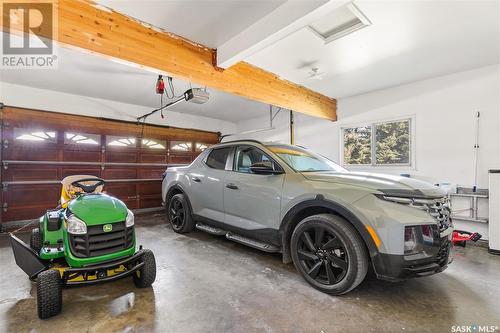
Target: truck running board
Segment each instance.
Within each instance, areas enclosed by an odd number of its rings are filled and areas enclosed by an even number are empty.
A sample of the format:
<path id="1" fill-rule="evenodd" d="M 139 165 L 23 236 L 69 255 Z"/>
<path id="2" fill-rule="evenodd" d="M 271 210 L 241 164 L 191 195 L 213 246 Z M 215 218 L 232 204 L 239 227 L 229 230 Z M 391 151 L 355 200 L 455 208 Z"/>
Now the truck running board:
<path id="1" fill-rule="evenodd" d="M 236 234 L 228 232 L 225 230 L 205 224 L 198 223 L 195 225 L 197 229 L 201 230 L 213 235 L 221 236 L 225 235 L 226 238 L 244 245 L 246 245 L 259 250 L 267 252 L 280 252 L 280 248 L 277 246 L 246 237 Z"/>
<path id="2" fill-rule="evenodd" d="M 226 234 L 226 238 L 233 241 L 261 250 L 267 252 L 280 252 L 280 250 L 277 246 L 259 241 L 239 235 L 227 232 L 229 233 Z"/>
<path id="3" fill-rule="evenodd" d="M 221 236 L 226 234 L 227 232 L 224 230 L 218 228 L 203 224 L 199 223 L 197 223 L 196 226 L 197 229 L 204 231 L 211 234 Z"/>

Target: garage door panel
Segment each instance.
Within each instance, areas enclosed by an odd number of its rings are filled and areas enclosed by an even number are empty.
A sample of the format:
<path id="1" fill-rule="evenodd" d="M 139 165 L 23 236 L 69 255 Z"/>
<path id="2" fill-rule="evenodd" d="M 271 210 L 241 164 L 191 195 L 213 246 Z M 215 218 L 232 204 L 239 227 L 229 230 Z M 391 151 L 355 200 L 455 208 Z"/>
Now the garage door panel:
<path id="1" fill-rule="evenodd" d="M 123 151 L 119 152 L 115 151 L 108 151 L 110 150 L 106 151 L 106 161 L 108 162 L 123 163 L 137 163 L 137 153 L 135 152 L 131 152 Z"/>
<path id="2" fill-rule="evenodd" d="M 185 154 L 171 154 L 169 157 L 169 163 L 178 164 L 190 163 L 192 161 L 192 157 L 191 153 L 187 153 Z"/>
<path id="3" fill-rule="evenodd" d="M 3 150 L 2 159 L 5 160 L 11 160 L 34 161 L 58 161 L 58 149 L 53 149 L 43 148 L 43 146 L 35 148 L 30 148 L 22 147 L 17 149 L 13 146 Z"/>
<path id="4" fill-rule="evenodd" d="M 107 184 L 106 182 L 104 189 L 108 194 L 113 195 L 118 197 L 122 200 L 126 200 L 135 199 L 137 190 L 136 189 L 136 184 L 130 183 L 112 183 L 108 182 Z"/>
<path id="5" fill-rule="evenodd" d="M 137 169 L 133 167 L 124 168 L 112 167 L 106 167 L 103 171 L 103 178 L 106 179 L 136 179 L 137 177 Z"/>
<path id="6" fill-rule="evenodd" d="M 71 166 L 69 167 L 62 167 L 61 175 L 61 179 L 68 176 L 81 174 L 82 175 L 90 175 L 98 177 L 101 177 L 101 169 L 98 167 L 83 167 Z"/>
<path id="7" fill-rule="evenodd" d="M 3 221 L 11 221 L 28 220 L 35 219 L 41 216 L 49 209 L 53 208 L 57 206 L 57 201 L 53 206 L 45 205 L 41 205 L 26 207 L 8 208 L 7 211 L 3 210 L 2 217 Z"/>
<path id="8" fill-rule="evenodd" d="M 155 196 L 154 197 L 142 198 L 141 196 L 140 200 L 140 204 L 141 208 L 149 208 L 160 207 L 161 205 L 161 197 Z"/>
<path id="9" fill-rule="evenodd" d="M 149 195 L 153 195 L 160 194 L 160 196 L 162 191 L 161 187 L 162 183 L 159 179 L 159 181 L 155 181 L 140 183 L 137 184 L 137 192 L 140 196 Z"/>
<path id="10" fill-rule="evenodd" d="M 156 168 L 143 168 L 139 170 L 139 177 L 137 178 L 144 179 L 160 179 L 166 168 L 167 167 L 158 167 Z"/>
<path id="11" fill-rule="evenodd" d="M 42 184 L 36 185 L 8 185 L 7 188 L 3 195 L 4 202 L 7 203 L 8 207 L 27 207 L 33 205 L 38 205 L 50 208 L 57 206 L 61 189 L 59 184 L 50 185 Z"/>
<path id="12" fill-rule="evenodd" d="M 166 152 L 162 154 L 144 154 L 144 153 L 140 155 L 140 162 L 143 163 L 167 163 L 168 159 Z"/>
<path id="13" fill-rule="evenodd" d="M 9 164 L 7 168 L 3 173 L 3 181 L 27 181 L 32 180 L 36 181 L 41 180 L 57 180 L 59 177 L 58 168 L 54 166 L 42 165 L 38 165 L 35 167 L 32 165 L 23 165 Z"/>
<path id="14" fill-rule="evenodd" d="M 101 160 L 101 155 L 102 155 L 100 151 L 95 151 L 73 150 L 64 150 L 63 153 L 63 161 L 71 161 L 92 162 L 100 162 Z"/>

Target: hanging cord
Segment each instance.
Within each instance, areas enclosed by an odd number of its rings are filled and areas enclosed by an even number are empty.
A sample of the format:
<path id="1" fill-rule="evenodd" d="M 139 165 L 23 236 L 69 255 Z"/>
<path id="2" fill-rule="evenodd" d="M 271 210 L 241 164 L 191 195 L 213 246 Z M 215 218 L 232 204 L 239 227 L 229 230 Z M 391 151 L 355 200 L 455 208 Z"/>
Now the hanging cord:
<path id="1" fill-rule="evenodd" d="M 179 98 L 183 96 L 184 95 L 175 95 L 174 87 L 173 83 L 173 79 L 172 77 L 168 77 L 168 83 L 170 90 L 172 94 L 172 98 L 171 99 L 175 98 Z"/>
<path id="2" fill-rule="evenodd" d="M 11 232 L 9 232 L 10 235 L 14 235 L 21 231 L 22 230 L 38 222 L 38 220 L 34 220 L 32 221 L 27 224 L 26 224 L 19 228 Z"/>

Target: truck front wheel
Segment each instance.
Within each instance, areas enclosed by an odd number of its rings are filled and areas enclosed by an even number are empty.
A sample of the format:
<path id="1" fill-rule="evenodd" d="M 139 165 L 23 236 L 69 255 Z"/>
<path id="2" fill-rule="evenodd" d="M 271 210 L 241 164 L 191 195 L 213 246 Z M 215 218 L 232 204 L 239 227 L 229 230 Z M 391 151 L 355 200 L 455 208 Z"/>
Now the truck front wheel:
<path id="1" fill-rule="evenodd" d="M 42 272 L 38 275 L 36 283 L 37 287 L 37 303 L 38 315 L 40 319 L 45 319 L 56 315 L 61 312 L 62 306 L 62 285 L 60 275 L 57 270 L 50 269 Z"/>
<path id="2" fill-rule="evenodd" d="M 318 214 L 304 219 L 296 227 L 291 238 L 291 252 L 294 265 L 308 283 L 317 289 L 323 292 L 336 295 L 345 294 L 360 284 L 366 276 L 369 263 L 368 254 L 363 241 L 353 226 L 346 220 L 338 216 L 327 214 Z"/>
<path id="3" fill-rule="evenodd" d="M 140 269 L 136 271 L 133 275 L 134 284 L 140 288 L 150 287 L 155 280 L 156 276 L 156 264 L 154 255 L 151 250 L 144 250 L 144 253 L 142 257 L 142 261 L 144 264 Z"/>

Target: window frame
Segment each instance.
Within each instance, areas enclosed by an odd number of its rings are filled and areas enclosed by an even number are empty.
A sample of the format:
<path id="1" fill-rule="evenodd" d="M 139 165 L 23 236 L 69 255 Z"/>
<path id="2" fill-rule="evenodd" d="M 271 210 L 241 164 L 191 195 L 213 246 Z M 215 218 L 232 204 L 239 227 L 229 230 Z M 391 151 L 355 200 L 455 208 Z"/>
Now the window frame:
<path id="1" fill-rule="evenodd" d="M 230 158 L 231 165 L 231 169 L 230 171 L 236 172 L 242 174 L 247 174 L 252 175 L 263 176 L 263 174 L 259 174 L 242 172 L 236 170 L 236 153 L 238 149 L 245 147 L 251 147 L 259 151 L 271 161 L 273 162 L 275 172 L 276 171 L 280 171 L 284 173 L 286 171 L 285 170 L 277 160 L 260 148 L 253 145 L 244 144 L 242 145 L 237 145 L 232 148 L 234 148 L 232 152 L 232 158 Z"/>
<path id="2" fill-rule="evenodd" d="M 415 130 L 416 122 L 415 115 L 410 116 L 400 117 L 360 123 L 348 124 L 342 125 L 340 129 L 340 156 L 341 166 L 352 168 L 380 168 L 411 169 L 416 170 L 416 151 L 415 146 L 416 139 Z M 406 120 L 409 124 L 409 163 L 403 163 L 379 164 L 376 161 L 376 126 L 382 124 L 396 122 L 402 122 Z M 344 130 L 350 128 L 363 127 L 368 125 L 371 129 L 370 144 L 371 160 L 371 164 L 349 164 L 345 162 L 344 149 L 345 149 L 344 140 Z"/>
<path id="3" fill-rule="evenodd" d="M 203 153 L 207 152 L 206 153 L 206 155 L 203 160 L 203 164 L 208 168 L 213 170 L 226 171 L 231 171 L 232 162 L 234 158 L 235 148 L 234 146 L 223 146 L 221 147 L 209 148 L 204 151 Z M 225 165 L 223 169 L 221 169 L 215 168 L 207 164 L 209 157 L 214 150 L 219 150 L 222 149 L 229 149 L 229 151 L 226 157 Z"/>

